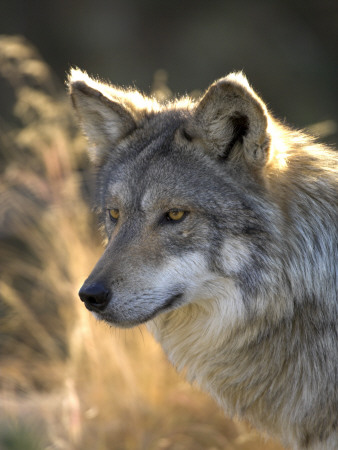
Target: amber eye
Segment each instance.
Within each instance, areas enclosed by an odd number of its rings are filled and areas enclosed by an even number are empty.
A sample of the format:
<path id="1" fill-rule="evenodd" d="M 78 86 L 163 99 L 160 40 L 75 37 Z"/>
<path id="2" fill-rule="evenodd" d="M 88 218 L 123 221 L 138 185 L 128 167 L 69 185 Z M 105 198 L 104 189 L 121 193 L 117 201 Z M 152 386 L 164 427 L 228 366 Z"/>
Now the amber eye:
<path id="1" fill-rule="evenodd" d="M 168 211 L 168 213 L 166 215 L 167 220 L 170 221 L 176 221 L 176 222 L 181 220 L 185 217 L 186 213 L 187 212 L 180 210 L 176 210 L 175 209 Z"/>
<path id="2" fill-rule="evenodd" d="M 114 222 L 115 222 L 119 219 L 120 213 L 118 209 L 110 209 L 108 210 L 110 219 Z"/>

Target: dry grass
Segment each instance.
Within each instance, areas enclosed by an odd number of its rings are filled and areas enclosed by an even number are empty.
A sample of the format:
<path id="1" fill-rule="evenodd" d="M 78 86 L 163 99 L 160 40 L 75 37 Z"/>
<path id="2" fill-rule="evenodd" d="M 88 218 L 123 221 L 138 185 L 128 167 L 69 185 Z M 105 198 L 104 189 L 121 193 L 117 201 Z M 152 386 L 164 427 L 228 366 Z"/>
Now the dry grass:
<path id="1" fill-rule="evenodd" d="M 168 364 L 161 350 L 144 327 L 128 331 L 116 330 L 95 322 L 77 299 L 77 290 L 102 250 L 95 228 L 95 222 L 86 202 L 89 187 L 84 139 L 78 134 L 63 87 L 55 82 L 48 66 L 42 61 L 36 50 L 21 38 L 0 37 L 0 73 L 15 95 L 14 113 L 11 125 L 0 120 L 0 349 L 0 449 L 68 449 L 98 450 L 213 449 L 263 450 L 282 449 L 277 444 L 263 439 L 245 425 L 236 423 L 225 417 L 212 400 L 183 381 Z"/>

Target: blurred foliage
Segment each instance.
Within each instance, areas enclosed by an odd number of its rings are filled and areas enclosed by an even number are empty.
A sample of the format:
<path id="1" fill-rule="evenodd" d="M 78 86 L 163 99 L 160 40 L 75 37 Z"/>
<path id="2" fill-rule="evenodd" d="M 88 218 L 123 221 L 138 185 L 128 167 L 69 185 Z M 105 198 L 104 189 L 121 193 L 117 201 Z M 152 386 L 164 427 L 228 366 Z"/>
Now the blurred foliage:
<path id="1" fill-rule="evenodd" d="M 186 450 L 193 449 L 276 450 L 282 447 L 258 436 L 256 432 L 225 417 L 213 401 L 184 382 L 169 365 L 159 347 L 143 327 L 128 331 L 112 330 L 103 324 L 97 324 L 77 298 L 76 292 L 102 250 L 97 235 L 95 221 L 87 205 L 90 192 L 85 142 L 74 123 L 68 100 L 47 65 L 42 61 L 36 49 L 22 38 L 2 36 L 0 40 L 0 74 L 12 89 L 14 122 L 0 121 L 0 375 L 0 449 L 99 450 L 155 450 L 159 449 Z M 154 91 L 160 99 L 170 95 L 163 71 L 155 75 Z"/>
<path id="2" fill-rule="evenodd" d="M 77 151 L 75 131 L 67 102 L 52 97 L 55 93 L 49 68 L 41 61 L 36 51 L 21 39 L 0 37 L 0 73 L 11 84 L 16 98 L 14 113 L 20 125 L 14 128 L 1 121 L 0 126 L 2 139 L 1 160 L 6 163 L 1 165 L 0 200 L 0 228 L 1 250 L 0 258 L 1 276 L 0 295 L 1 303 L 0 352 L 11 359 L 14 350 L 19 352 L 23 347 L 27 358 L 30 352 L 33 361 L 37 358 L 64 358 L 67 352 L 65 341 L 66 331 L 61 309 L 67 307 L 67 298 L 71 293 L 72 267 L 69 263 L 69 233 L 75 233 L 70 228 L 77 207 L 81 207 L 74 199 L 79 197 L 77 181 L 71 169 L 76 167 Z M 56 278 L 63 281 L 58 286 L 55 282 Z M 62 259 L 67 260 L 68 265 L 62 265 Z M 53 253 L 55 258 L 45 257 Z M 34 371 L 34 362 L 29 369 Z M 61 232 L 60 223 L 65 224 Z M 54 239 L 57 233 L 60 240 Z M 48 331 L 45 324 L 48 318 Z M 13 311 L 20 313 L 13 316 Z M 22 345 L 15 346 L 15 341 Z"/>
<path id="3" fill-rule="evenodd" d="M 0 450 L 43 450 L 45 447 L 45 445 L 42 432 L 37 430 L 37 428 L 34 423 L 34 425 L 29 425 L 22 423 L 16 423 L 15 425 L 11 424 L 2 424 L 0 427 Z"/>

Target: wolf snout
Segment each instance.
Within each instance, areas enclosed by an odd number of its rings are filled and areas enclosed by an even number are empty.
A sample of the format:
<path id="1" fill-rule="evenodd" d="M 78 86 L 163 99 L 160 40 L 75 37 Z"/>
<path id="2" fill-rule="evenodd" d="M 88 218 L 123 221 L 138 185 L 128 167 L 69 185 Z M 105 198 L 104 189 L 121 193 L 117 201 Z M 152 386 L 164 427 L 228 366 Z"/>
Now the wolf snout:
<path id="1" fill-rule="evenodd" d="M 91 311 L 95 311 L 99 312 L 105 309 L 109 302 L 111 292 L 102 283 L 96 282 L 98 283 L 93 283 L 88 285 L 84 284 L 81 288 L 78 294 L 79 294 L 80 300 L 84 302 L 86 307 Z"/>

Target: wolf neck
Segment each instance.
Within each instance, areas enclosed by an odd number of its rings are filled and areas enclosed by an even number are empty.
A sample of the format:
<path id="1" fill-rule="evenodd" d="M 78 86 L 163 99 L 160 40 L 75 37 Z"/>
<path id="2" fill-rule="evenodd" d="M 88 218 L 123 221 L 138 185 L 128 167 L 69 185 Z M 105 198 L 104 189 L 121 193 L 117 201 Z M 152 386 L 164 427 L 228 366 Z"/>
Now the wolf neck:
<path id="1" fill-rule="evenodd" d="M 263 328 L 264 319 L 257 320 L 253 323 L 238 323 L 230 325 L 228 317 L 223 317 L 224 313 L 218 302 L 212 299 L 207 299 L 208 307 L 203 309 L 202 304 L 191 304 L 174 311 L 155 318 L 149 326 L 150 330 L 161 344 L 168 357 L 178 371 L 184 371 L 188 380 L 197 383 L 216 397 L 228 413 L 242 415 L 254 399 L 250 397 L 249 391 L 252 384 L 254 396 L 257 397 L 257 385 L 262 383 L 262 391 L 276 375 L 276 367 L 271 374 L 264 373 L 264 381 L 260 367 L 265 367 L 266 361 L 275 349 L 269 347 L 269 341 L 275 345 L 274 339 L 269 339 L 269 335 L 273 333 L 272 325 L 267 325 Z"/>
<path id="2" fill-rule="evenodd" d="M 149 327 L 151 331 L 162 346 L 169 359 L 179 371 L 184 371 L 189 382 L 195 382 L 211 394 L 228 414 L 243 417 L 260 429 L 269 429 L 270 433 L 280 437 L 281 430 L 289 427 L 290 437 L 293 432 L 292 416 L 296 417 L 299 410 L 304 411 L 314 375 L 303 363 L 310 357 L 313 361 L 313 368 L 318 372 L 321 363 L 319 354 L 314 347 L 313 341 L 307 343 L 306 328 L 314 311 L 294 311 L 291 316 L 286 315 L 274 323 L 268 322 L 264 317 L 245 323 L 239 323 L 230 330 L 220 324 L 229 322 L 215 302 L 205 310 L 198 305 L 191 304 L 172 312 L 160 316 L 153 320 Z M 214 313 L 210 316 L 210 308 L 214 308 Z M 325 374 L 322 381 L 325 385 Z"/>

